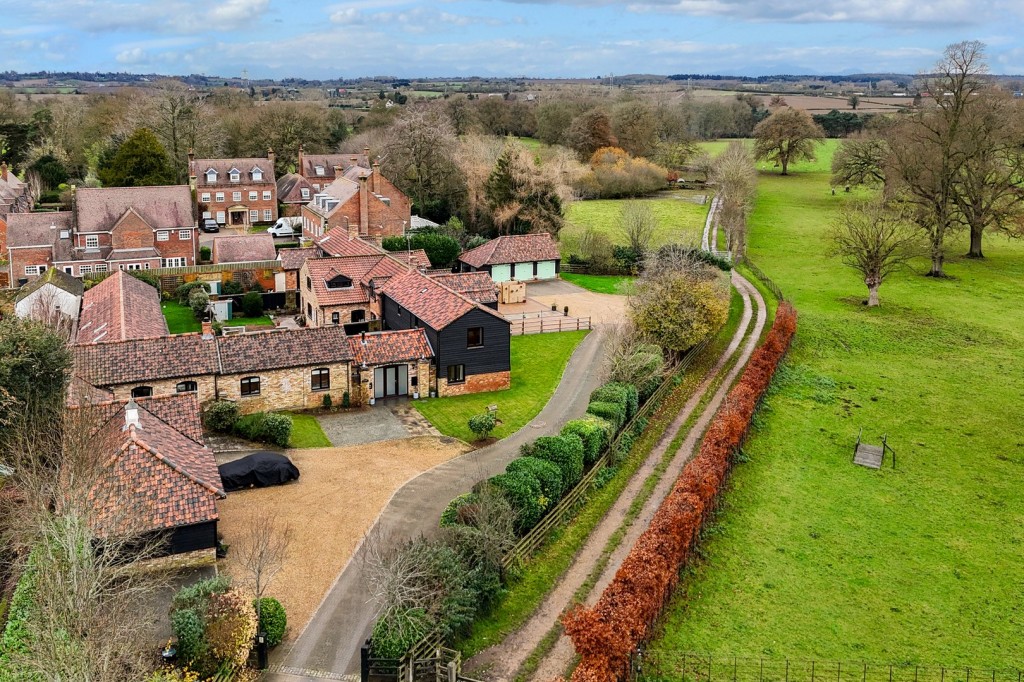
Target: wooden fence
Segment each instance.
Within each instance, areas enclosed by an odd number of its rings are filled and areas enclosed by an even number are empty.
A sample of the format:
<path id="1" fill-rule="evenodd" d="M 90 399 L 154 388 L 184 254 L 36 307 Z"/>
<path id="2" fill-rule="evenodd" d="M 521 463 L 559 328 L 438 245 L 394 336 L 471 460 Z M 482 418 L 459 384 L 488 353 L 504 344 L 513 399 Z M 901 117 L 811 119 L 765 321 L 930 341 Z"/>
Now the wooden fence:
<path id="1" fill-rule="evenodd" d="M 411 647 L 401 659 L 376 658 L 371 655 L 371 642 L 369 639 L 360 649 L 360 674 L 361 682 L 387 682 L 439 682 L 463 680 L 471 681 L 461 675 L 461 652 L 443 647 L 443 640 L 435 630 L 427 635 Z"/>
<path id="2" fill-rule="evenodd" d="M 586 496 L 599 472 L 607 465 L 619 447 L 624 434 L 631 432 L 639 421 L 648 417 L 675 386 L 675 379 L 684 373 L 712 342 L 710 337 L 687 352 L 685 356 L 668 371 L 665 379 L 626 425 L 620 431 L 575 487 L 567 493 L 557 505 L 547 512 L 537 525 L 514 545 L 502 560 L 503 569 L 507 569 L 530 556 L 545 542 L 552 530 L 558 527 L 573 515 L 577 506 Z"/>
<path id="3" fill-rule="evenodd" d="M 981 682 L 1023 682 L 1024 671 L 1017 668 L 1000 669 L 964 667 L 948 667 L 937 665 L 884 664 L 855 661 L 802 660 L 783 658 L 755 658 L 680 652 L 673 651 L 634 655 L 632 663 L 633 678 L 640 680 L 672 680 L 682 682 Z"/>
<path id="4" fill-rule="evenodd" d="M 533 318 L 523 318 L 519 320 L 509 320 L 512 335 L 522 335 L 587 330 L 592 329 L 590 317 L 575 318 L 558 315 L 543 315 Z"/>
<path id="5" fill-rule="evenodd" d="M 785 298 L 780 288 L 751 261 L 747 258 L 743 258 L 742 263 L 755 277 L 761 281 L 764 285 L 775 297 L 778 302 L 783 302 Z"/>

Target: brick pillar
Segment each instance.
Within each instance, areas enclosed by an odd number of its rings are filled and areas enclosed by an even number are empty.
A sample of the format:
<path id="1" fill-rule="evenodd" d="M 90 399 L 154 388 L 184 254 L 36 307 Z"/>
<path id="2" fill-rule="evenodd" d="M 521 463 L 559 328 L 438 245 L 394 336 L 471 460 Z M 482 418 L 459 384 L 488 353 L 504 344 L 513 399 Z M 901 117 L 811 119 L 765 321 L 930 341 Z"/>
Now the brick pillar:
<path id="1" fill-rule="evenodd" d="M 368 214 L 369 212 L 367 178 L 363 175 L 359 180 L 360 213 L 359 222 L 359 235 L 368 235 Z"/>

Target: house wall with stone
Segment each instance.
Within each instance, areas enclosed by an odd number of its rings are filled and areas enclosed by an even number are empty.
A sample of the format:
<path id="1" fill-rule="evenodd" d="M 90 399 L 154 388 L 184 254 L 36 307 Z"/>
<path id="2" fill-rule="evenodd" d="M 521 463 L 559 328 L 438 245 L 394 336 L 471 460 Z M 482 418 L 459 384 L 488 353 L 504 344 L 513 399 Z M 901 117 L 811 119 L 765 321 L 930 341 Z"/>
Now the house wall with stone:
<path id="1" fill-rule="evenodd" d="M 219 398 L 238 402 L 242 415 L 260 411 L 298 410 L 322 407 L 324 395 L 330 394 L 333 405 L 341 405 L 344 392 L 351 390 L 348 363 L 336 363 L 316 366 L 311 365 L 291 368 L 222 375 L 217 378 Z M 311 371 L 319 366 L 330 369 L 330 390 L 315 390 L 311 389 Z M 260 395 L 241 396 L 241 379 L 252 376 L 260 376 Z"/>
<path id="2" fill-rule="evenodd" d="M 374 369 L 377 367 L 392 366 L 404 364 L 408 366 L 409 396 L 412 397 L 414 393 L 418 393 L 421 398 L 426 398 L 433 386 L 434 370 L 430 357 L 426 359 L 380 365 L 369 365 L 365 368 L 354 365 L 352 383 L 353 389 L 350 395 L 352 405 L 367 405 L 374 394 Z"/>
<path id="3" fill-rule="evenodd" d="M 510 371 L 505 371 L 491 373 L 467 375 L 465 381 L 454 384 L 449 384 L 444 376 L 437 378 L 437 391 L 439 396 L 443 397 L 502 390 L 510 388 Z"/>
<path id="4" fill-rule="evenodd" d="M 217 383 L 220 379 L 213 374 L 207 375 L 189 376 L 145 382 L 135 382 L 115 385 L 101 386 L 114 393 L 115 400 L 126 400 L 131 397 L 132 390 L 137 387 L 148 386 L 152 388 L 154 397 L 176 393 L 178 383 L 186 381 L 195 381 L 197 385 L 197 395 L 200 403 L 205 404 L 215 399 Z"/>

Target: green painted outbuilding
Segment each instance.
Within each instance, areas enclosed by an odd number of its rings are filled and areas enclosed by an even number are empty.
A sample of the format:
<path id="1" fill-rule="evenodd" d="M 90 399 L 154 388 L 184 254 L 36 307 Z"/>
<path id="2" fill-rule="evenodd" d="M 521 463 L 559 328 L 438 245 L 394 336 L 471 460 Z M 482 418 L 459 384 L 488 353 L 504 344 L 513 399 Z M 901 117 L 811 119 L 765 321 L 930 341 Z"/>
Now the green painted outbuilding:
<path id="1" fill-rule="evenodd" d="M 488 272 L 495 283 L 512 280 L 529 281 L 556 279 L 560 270 L 560 254 L 557 242 L 547 233 L 501 236 L 471 250 L 464 252 L 459 258 L 460 271 L 465 272 L 483 271 Z"/>

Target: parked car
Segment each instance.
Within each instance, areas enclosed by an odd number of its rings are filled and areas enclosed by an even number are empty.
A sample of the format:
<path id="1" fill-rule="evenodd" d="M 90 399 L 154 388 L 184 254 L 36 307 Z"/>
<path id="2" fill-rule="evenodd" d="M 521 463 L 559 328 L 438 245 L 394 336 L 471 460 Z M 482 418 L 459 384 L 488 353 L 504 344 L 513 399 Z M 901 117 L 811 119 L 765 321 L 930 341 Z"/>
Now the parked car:
<path id="1" fill-rule="evenodd" d="M 268 234 L 277 237 L 292 237 L 298 235 L 301 231 L 301 218 L 293 217 L 281 217 L 274 225 L 267 229 Z"/>
<path id="2" fill-rule="evenodd" d="M 284 484 L 299 479 L 300 473 L 287 456 L 268 451 L 259 451 L 234 461 L 223 464 L 218 467 L 224 490 L 230 492 L 255 487 L 266 487 Z"/>
<path id="3" fill-rule="evenodd" d="M 219 226 L 215 220 L 211 219 L 204 219 L 201 224 L 201 228 L 203 232 L 211 233 L 215 233 L 219 232 Z"/>

